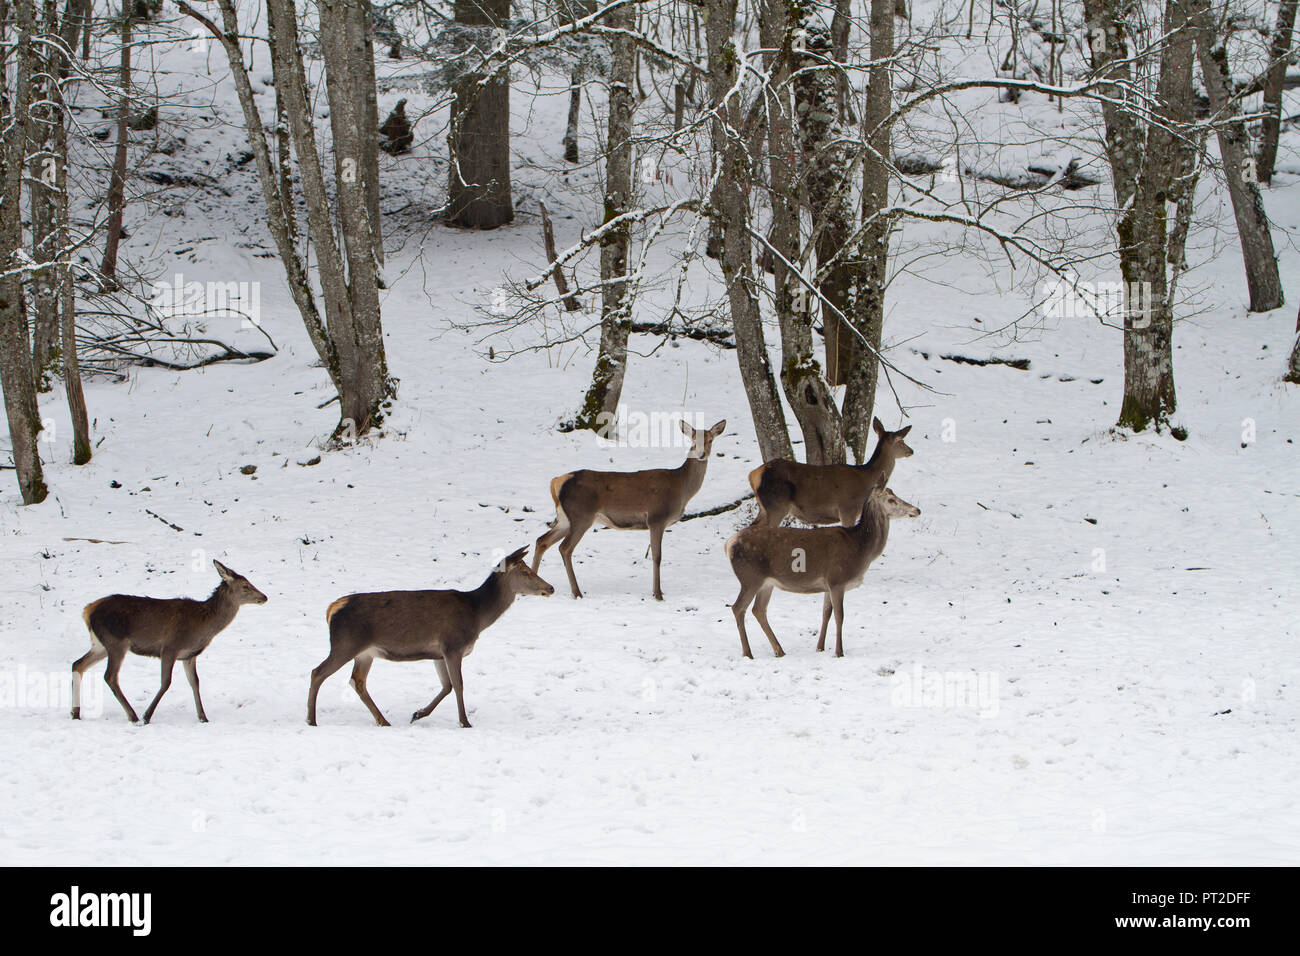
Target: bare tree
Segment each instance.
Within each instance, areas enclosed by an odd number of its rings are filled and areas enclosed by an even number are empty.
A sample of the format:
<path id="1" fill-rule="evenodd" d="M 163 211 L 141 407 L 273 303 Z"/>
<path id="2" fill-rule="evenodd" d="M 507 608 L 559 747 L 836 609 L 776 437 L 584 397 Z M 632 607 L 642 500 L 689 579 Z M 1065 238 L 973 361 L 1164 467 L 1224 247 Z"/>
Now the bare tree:
<path id="1" fill-rule="evenodd" d="M 1271 183 L 1276 161 L 1281 123 L 1282 98 L 1297 8 L 1297 0 L 1281 0 L 1269 50 L 1269 63 L 1263 86 L 1263 108 L 1264 114 L 1257 164 L 1259 181 L 1265 184 Z"/>
<path id="2" fill-rule="evenodd" d="M 1135 12 L 1124 0 L 1085 0 L 1093 67 L 1105 81 L 1101 109 L 1105 125 L 1105 151 L 1112 167 L 1121 271 L 1127 292 L 1124 320 L 1125 385 L 1119 425 L 1138 431 L 1167 424 L 1177 405 L 1172 359 L 1173 291 L 1170 280 L 1170 233 L 1167 221 L 1168 199 L 1195 185 L 1185 178 L 1195 144 L 1186 136 L 1191 127 L 1194 42 L 1182 0 L 1165 0 L 1162 31 L 1141 37 L 1140 44 L 1160 38 L 1155 96 L 1149 100 L 1138 90 L 1130 47 L 1137 29 L 1129 19 Z"/>
<path id="3" fill-rule="evenodd" d="M 1277 260 L 1255 168 L 1256 160 L 1250 154 L 1248 131 L 1241 113 L 1240 96 L 1233 90 L 1228 60 L 1227 43 L 1230 29 L 1226 11 L 1213 12 L 1207 0 L 1188 0 L 1188 12 L 1196 37 L 1196 47 L 1206 88 L 1214 114 L 1223 172 L 1234 212 L 1247 279 L 1250 312 L 1270 311 L 1283 305 L 1284 297 Z"/>
<path id="4" fill-rule="evenodd" d="M 753 181 L 752 157 L 756 156 L 761 127 L 741 100 L 738 89 L 744 82 L 734 38 L 737 0 L 706 0 L 706 30 L 714 171 L 710 202 L 714 221 L 720 223 L 722 244 L 720 261 L 735 335 L 740 370 L 763 460 L 793 457 L 783 410 L 766 350 L 752 252 L 752 218 L 749 204 Z"/>
<path id="5" fill-rule="evenodd" d="M 38 440 L 41 424 L 26 320 L 23 307 L 23 240 L 21 214 L 22 176 L 26 163 L 32 83 L 37 61 L 32 42 L 34 27 L 34 0 L 16 0 L 16 36 L 11 46 L 8 37 L 0 36 L 6 52 L 4 77 L 10 76 L 8 55 L 14 56 L 13 83 L 0 98 L 0 129 L 4 130 L 0 153 L 3 169 L 0 178 L 0 294 L 0 387 L 3 391 L 15 469 L 22 501 L 27 505 L 43 501 L 48 494 L 39 454 Z"/>
<path id="6" fill-rule="evenodd" d="M 606 19 L 611 30 L 619 31 L 611 37 L 603 225 L 610 226 L 601 237 L 601 297 L 602 307 L 600 347 L 591 383 L 574 424 L 576 428 L 603 430 L 611 428 L 621 396 L 628 356 L 628 342 L 631 325 L 631 303 L 628 270 L 632 226 L 626 217 L 631 207 L 633 186 L 634 94 L 635 47 L 631 32 L 635 25 L 635 8 L 630 5 L 613 10 Z"/>
<path id="7" fill-rule="evenodd" d="M 835 113 L 839 94 L 837 72 L 819 69 L 829 54 L 829 40 L 822 31 L 807 32 L 808 11 L 779 0 L 763 0 L 760 19 L 760 44 L 766 52 L 767 81 L 760 93 L 765 102 L 772 225 L 769 236 L 774 282 L 774 308 L 780 329 L 782 346 L 781 385 L 802 433 L 806 461 L 811 464 L 842 463 L 846 457 L 842 428 L 833 392 L 815 356 L 812 329 L 814 296 L 799 267 L 804 258 L 801 219 L 804 193 L 812 210 L 814 245 L 820 263 L 836 256 L 853 229 L 850 191 Z M 842 317 L 827 308 L 823 313 L 828 365 L 842 354 L 832 342 Z M 835 300 L 835 273 L 818 284 L 824 300 Z M 792 65 L 800 71 L 792 89 Z M 795 159 L 802 156 L 803 177 Z"/>
<path id="8" fill-rule="evenodd" d="M 509 100 L 510 92 L 508 66 L 491 62 L 486 73 L 473 70 L 454 80 L 448 143 L 451 158 L 447 218 L 450 225 L 491 230 L 514 220 L 510 170 Z M 495 37 L 504 43 L 506 23 L 510 14 L 510 0 L 454 0 L 454 15 L 457 25 L 474 29 L 476 50 L 488 64 Z"/>
<path id="9" fill-rule="evenodd" d="M 108 196 L 108 219 L 104 253 L 100 268 L 105 286 L 111 289 L 117 287 L 117 268 L 118 252 L 123 226 L 129 139 L 132 28 L 134 0 L 123 0 L 121 13 L 120 34 L 121 41 L 119 75 L 120 95 L 118 109 L 115 149 Z"/>
<path id="10" fill-rule="evenodd" d="M 846 391 L 841 410 L 845 441 L 859 463 L 865 458 L 879 375 L 879 356 L 882 342 L 889 257 L 889 239 L 896 217 L 890 213 L 890 184 L 893 173 L 891 143 L 894 120 L 893 75 L 895 0 L 871 0 L 869 26 L 871 63 L 868 69 L 868 89 L 862 119 L 865 143 L 862 159 L 861 233 L 855 255 L 862 268 L 848 273 L 853 281 L 845 297 L 846 312 L 858 341 L 858 358 L 848 370 Z"/>
<path id="11" fill-rule="evenodd" d="M 325 315 L 318 309 L 306 262 L 295 241 L 293 180 L 284 174 L 288 151 L 281 140 L 278 167 L 272 160 L 266 131 L 256 104 L 238 40 L 239 28 L 233 0 L 220 0 L 221 28 L 182 0 L 178 8 L 204 26 L 221 44 L 230 66 L 258 172 L 270 228 L 293 297 L 312 342 L 340 397 L 340 422 L 335 434 L 362 433 L 382 421 L 382 406 L 391 396 L 380 318 L 375 232 L 371 226 L 361 139 L 366 128 L 366 67 L 349 54 L 349 33 L 359 0 L 325 0 L 321 7 L 321 28 L 342 234 L 334 228 L 307 89 L 305 68 L 298 38 L 298 16 L 293 0 L 269 0 L 274 75 L 279 99 L 277 109 L 287 120 L 316 257 Z"/>

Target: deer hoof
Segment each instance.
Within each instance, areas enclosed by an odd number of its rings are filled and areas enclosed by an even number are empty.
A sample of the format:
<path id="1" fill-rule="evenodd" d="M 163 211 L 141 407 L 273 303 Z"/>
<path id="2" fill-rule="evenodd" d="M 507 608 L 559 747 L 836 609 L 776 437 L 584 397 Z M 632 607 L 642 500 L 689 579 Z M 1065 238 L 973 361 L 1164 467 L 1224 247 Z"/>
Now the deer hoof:
<path id="1" fill-rule="evenodd" d="M 71 719 L 76 720 L 80 719 L 80 708 L 73 708 L 71 711 Z"/>

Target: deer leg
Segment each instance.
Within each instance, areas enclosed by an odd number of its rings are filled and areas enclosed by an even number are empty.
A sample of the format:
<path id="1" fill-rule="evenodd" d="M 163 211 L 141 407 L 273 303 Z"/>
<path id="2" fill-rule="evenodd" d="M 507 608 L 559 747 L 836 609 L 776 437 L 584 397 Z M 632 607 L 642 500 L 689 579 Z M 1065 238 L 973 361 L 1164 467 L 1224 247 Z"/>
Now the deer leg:
<path id="1" fill-rule="evenodd" d="M 564 526 L 557 516 L 555 524 L 543 534 L 536 539 L 531 570 L 536 573 L 540 564 L 542 557 L 547 550 L 564 537 L 568 529 Z"/>
<path id="2" fill-rule="evenodd" d="M 126 654 L 126 646 L 122 644 L 108 649 L 108 661 L 105 674 L 105 681 L 125 711 L 131 723 L 137 723 L 139 718 L 119 687 L 118 674 L 123 660 Z"/>
<path id="3" fill-rule="evenodd" d="M 316 703 L 319 689 L 324 680 L 336 672 L 352 659 L 355 655 L 345 653 L 332 646 L 330 654 L 326 659 L 311 672 L 311 680 L 308 701 L 307 723 L 311 726 L 316 726 Z"/>
<path id="4" fill-rule="evenodd" d="M 737 597 L 733 602 L 732 608 L 736 621 L 742 646 L 742 651 L 745 658 L 753 659 L 744 622 L 744 616 L 754 598 L 757 589 L 742 582 L 741 589 Z"/>
<path id="5" fill-rule="evenodd" d="M 817 652 L 823 652 L 825 649 L 825 642 L 829 621 L 832 614 L 832 601 L 829 591 L 824 596 L 821 627 L 817 647 Z"/>
<path id="6" fill-rule="evenodd" d="M 362 655 L 355 658 L 353 670 L 350 682 L 359 697 L 371 713 L 378 726 L 391 726 L 385 718 L 368 693 L 366 685 L 367 676 L 373 662 L 373 657 L 366 655 Z"/>
<path id="7" fill-rule="evenodd" d="M 96 642 L 89 651 L 72 665 L 72 700 L 71 715 L 72 719 L 80 719 L 80 708 L 81 686 L 84 672 L 108 656 L 107 650 L 100 644 Z"/>
<path id="8" fill-rule="evenodd" d="M 175 652 L 168 651 L 163 653 L 161 660 L 161 681 L 159 690 L 144 714 L 143 723 L 147 725 L 150 721 L 163 696 L 170 686 L 176 658 Z"/>
<path id="9" fill-rule="evenodd" d="M 836 657 L 844 657 L 842 638 L 844 610 L 844 590 L 832 590 L 831 596 L 836 624 Z"/>
<path id="10" fill-rule="evenodd" d="M 772 594 L 772 586 L 770 585 L 758 591 L 753 604 L 752 612 L 768 639 L 777 658 L 784 656 L 784 652 L 768 622 L 766 610 Z"/>
<path id="11" fill-rule="evenodd" d="M 197 656 L 185 659 L 183 663 L 186 676 L 192 690 L 195 704 L 197 717 L 199 721 L 204 723 L 208 722 L 201 700 L 199 679 L 196 666 Z"/>
<path id="12" fill-rule="evenodd" d="M 653 596 L 656 600 L 663 601 L 660 578 L 661 553 L 663 537 L 666 525 L 653 525 L 649 526 L 650 536 L 650 548 L 653 560 Z"/>
<path id="13" fill-rule="evenodd" d="M 571 524 L 566 536 L 559 546 L 560 552 L 564 562 L 572 593 L 574 598 L 581 598 L 582 594 L 578 585 L 572 563 L 572 554 L 580 540 L 591 526 L 590 520 L 585 524 Z"/>
<path id="14" fill-rule="evenodd" d="M 411 719 L 412 723 L 429 715 L 436 707 L 452 690 L 452 685 L 445 662 L 437 659 L 436 663 L 442 686 L 440 691 L 427 706 L 413 713 Z"/>
<path id="15" fill-rule="evenodd" d="M 466 714 L 463 695 L 463 685 L 461 669 L 461 655 L 449 655 L 444 658 L 446 668 L 456 696 L 460 725 L 465 728 L 471 727 Z"/>

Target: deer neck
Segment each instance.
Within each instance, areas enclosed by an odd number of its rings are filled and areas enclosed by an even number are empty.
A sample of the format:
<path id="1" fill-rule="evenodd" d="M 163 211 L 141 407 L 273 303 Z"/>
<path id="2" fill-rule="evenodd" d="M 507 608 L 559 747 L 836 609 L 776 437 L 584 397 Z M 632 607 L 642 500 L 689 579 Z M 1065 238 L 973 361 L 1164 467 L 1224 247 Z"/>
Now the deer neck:
<path id="1" fill-rule="evenodd" d="M 882 552 L 887 542 L 890 520 L 883 508 L 872 499 L 868 499 L 858 524 L 852 527 L 851 532 L 854 538 L 858 543 L 863 553 L 871 561 Z"/>
<path id="2" fill-rule="evenodd" d="M 893 455 L 886 452 L 882 443 L 878 443 L 869 460 L 862 465 L 857 466 L 861 472 L 875 476 L 874 485 L 879 486 L 887 485 L 895 465 L 896 459 Z"/>
<path id="3" fill-rule="evenodd" d="M 202 604 L 206 620 L 208 625 L 207 629 L 213 636 L 232 622 L 238 611 L 239 605 L 234 599 L 230 588 L 223 581 Z"/>
<path id="4" fill-rule="evenodd" d="M 474 604 L 480 631 L 494 622 L 508 609 L 515 600 L 516 594 L 505 582 L 505 575 L 494 571 L 470 596 Z"/>
<path id="5" fill-rule="evenodd" d="M 704 480 L 708 464 L 707 458 L 698 458 L 689 455 L 677 471 L 683 476 L 684 497 L 682 501 L 689 501 L 700 489 Z"/>

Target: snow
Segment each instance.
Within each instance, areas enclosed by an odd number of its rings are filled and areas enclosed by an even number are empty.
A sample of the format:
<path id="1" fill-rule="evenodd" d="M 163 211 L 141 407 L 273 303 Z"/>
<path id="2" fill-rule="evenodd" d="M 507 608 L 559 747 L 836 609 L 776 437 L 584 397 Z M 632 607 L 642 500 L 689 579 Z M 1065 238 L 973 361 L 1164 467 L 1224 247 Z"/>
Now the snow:
<path id="1" fill-rule="evenodd" d="M 548 479 L 571 469 L 676 466 L 684 449 L 611 447 L 554 428 L 579 402 L 594 356 L 572 346 L 488 363 L 481 334 L 459 329 L 504 281 L 542 266 L 535 197 L 545 196 L 563 249 L 596 220 L 597 170 L 586 166 L 559 182 L 534 165 L 520 173 L 517 223 L 486 235 L 447 229 L 431 221 L 442 173 L 417 156 L 383 160 L 391 231 L 384 316 L 390 370 L 402 384 L 384 437 L 324 451 L 338 411 L 285 288 L 258 215 L 252 170 L 231 172 L 225 185 L 248 203 L 191 204 L 184 215 L 136 222 L 127 250 L 162 249 L 162 275 L 261 282 L 263 321 L 281 351 L 269 361 L 180 372 L 135 367 L 125 382 L 87 381 L 96 458 L 74 468 L 62 392 L 41 398 L 55 441 L 43 448 L 52 495 L 42 506 L 20 507 L 11 472 L 0 472 L 0 745 L 0 861 L 9 864 L 542 863 L 1289 864 L 1300 851 L 1297 616 L 1297 394 L 1278 380 L 1294 333 L 1294 307 L 1249 316 L 1236 244 L 1206 232 L 1193 251 L 1201 307 L 1175 330 L 1179 417 L 1191 437 L 1112 435 L 1123 383 L 1120 333 L 1085 318 L 1051 319 L 1015 337 L 980 338 L 1033 305 L 970 251 L 896 280 L 886 330 L 898 365 L 937 392 L 894 379 L 911 417 L 903 419 L 884 388 L 876 408 L 888 428 L 915 424 L 890 486 L 923 514 L 894 524 L 886 551 L 847 600 L 845 658 L 815 653 L 820 600 L 777 592 L 768 613 L 788 655 L 777 661 L 753 626 L 755 661 L 743 660 L 729 604 L 737 589 L 721 544 L 753 514 L 750 507 L 677 524 L 664 540 L 664 603 L 652 601 L 646 534 L 595 529 L 580 543 L 575 567 L 586 598 L 570 599 L 557 550 L 542 562 L 555 596 L 522 599 L 482 636 L 464 671 L 471 730 L 459 729 L 452 700 L 415 726 L 405 720 L 439 688 L 433 663 L 375 665 L 368 689 L 395 727 L 378 729 L 340 671 L 322 687 L 317 729 L 304 725 L 308 673 L 328 652 L 325 606 L 350 591 L 478 585 L 498 554 L 534 541 L 552 516 Z M 242 610 L 199 661 L 209 725 L 199 725 L 179 673 L 150 726 L 130 726 L 95 669 L 86 677 L 83 721 L 68 719 L 68 667 L 89 646 L 80 608 L 108 592 L 204 597 L 217 583 L 212 557 L 247 575 L 271 600 Z M 736 500 L 759 459 L 733 353 L 686 339 L 629 362 L 623 402 L 632 410 L 728 419 L 694 509 Z M 551 96 L 537 109 L 516 95 L 518 161 L 558 166 L 565 97 Z M 1300 300 L 1294 166 L 1267 193 L 1290 303 Z M 128 657 L 120 682 L 137 709 L 157 690 L 157 661 Z M 213 162 L 240 145 L 238 128 L 218 128 L 198 151 Z M 953 364 L 944 354 L 1029 358 L 1030 370 Z M 596 135 L 585 115 L 585 157 Z"/>

